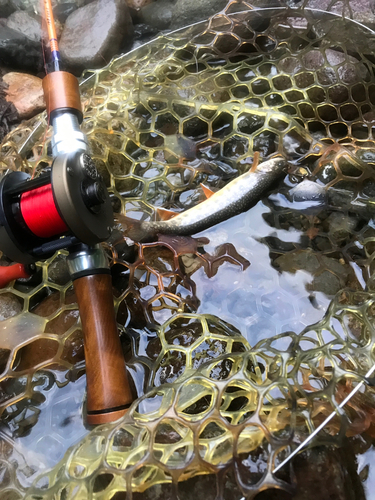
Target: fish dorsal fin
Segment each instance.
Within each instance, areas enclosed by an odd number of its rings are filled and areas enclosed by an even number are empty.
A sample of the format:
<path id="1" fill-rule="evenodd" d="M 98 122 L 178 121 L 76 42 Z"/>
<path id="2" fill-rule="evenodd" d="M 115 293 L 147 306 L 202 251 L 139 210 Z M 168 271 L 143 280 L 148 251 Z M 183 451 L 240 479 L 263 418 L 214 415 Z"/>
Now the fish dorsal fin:
<path id="1" fill-rule="evenodd" d="M 156 209 L 156 212 L 159 220 L 164 221 L 165 221 L 169 220 L 177 215 L 176 212 L 166 209 L 160 207 Z"/>
<path id="2" fill-rule="evenodd" d="M 216 193 L 202 183 L 200 183 L 200 185 L 207 199 L 211 197 L 211 196 Z"/>
<path id="3" fill-rule="evenodd" d="M 260 156 L 258 151 L 255 151 L 254 154 L 253 159 L 253 163 L 250 169 L 250 172 L 253 173 L 255 171 L 259 164 Z"/>

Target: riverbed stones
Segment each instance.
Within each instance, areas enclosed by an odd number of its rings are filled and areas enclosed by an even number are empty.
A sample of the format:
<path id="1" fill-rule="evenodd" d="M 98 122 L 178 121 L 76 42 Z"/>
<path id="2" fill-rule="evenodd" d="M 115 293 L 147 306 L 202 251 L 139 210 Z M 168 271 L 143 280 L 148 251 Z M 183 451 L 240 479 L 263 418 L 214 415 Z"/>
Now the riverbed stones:
<path id="1" fill-rule="evenodd" d="M 13 4 L 10 0 L 0 0 L 0 17 L 7 17 L 15 11 L 15 8 Z"/>
<path id="2" fill-rule="evenodd" d="M 137 11 L 144 7 L 145 6 L 153 2 L 153 0 L 126 0 L 126 3 L 128 7 Z"/>
<path id="3" fill-rule="evenodd" d="M 62 58 L 71 70 L 79 72 L 86 68 L 101 67 L 119 52 L 120 48 L 131 42 L 133 34 L 132 20 L 125 0 L 96 0 L 72 13 L 67 19 L 60 41 L 60 50 Z"/>
<path id="4" fill-rule="evenodd" d="M 56 19 L 62 23 L 65 23 L 66 20 L 69 16 L 71 14 L 78 8 L 76 3 L 72 2 L 68 2 L 70 3 L 62 3 L 58 4 L 53 8 L 53 12 Z"/>
<path id="5" fill-rule="evenodd" d="M 0 295 L 0 321 L 10 318 L 18 314 L 22 311 L 23 307 L 22 301 L 19 297 L 14 294 L 10 293 L 4 293 Z"/>
<path id="6" fill-rule="evenodd" d="M 299 250 L 287 253 L 277 258 L 274 263 L 275 267 L 283 272 L 287 272 L 294 273 L 300 270 L 310 273 L 312 275 L 310 283 L 306 283 L 307 290 L 313 292 L 322 292 L 329 296 L 334 296 L 340 290 L 349 284 L 355 285 L 355 281 L 353 272 L 350 266 L 344 262 L 322 255 L 316 255 L 309 250 Z"/>
<path id="7" fill-rule="evenodd" d="M 28 37 L 30 39 L 34 41 L 39 42 L 41 37 L 41 18 L 37 18 L 24 11 L 17 11 L 12 14 L 8 17 L 6 24 L 8 27 L 17 31 Z"/>
<path id="8" fill-rule="evenodd" d="M 25 71 L 32 71 L 34 74 L 43 69 L 43 59 L 41 43 L 30 39 L 22 33 L 7 26 L 5 26 L 0 28 L 0 65 L 2 64 L 17 69 L 21 69 Z"/>
<path id="9" fill-rule="evenodd" d="M 168 29 L 171 25 L 174 3 L 170 0 L 161 0 L 147 5 L 141 9 L 140 15 L 142 22 L 157 29 L 161 30 Z"/>
<path id="10" fill-rule="evenodd" d="M 9 133 L 11 126 L 18 122 L 19 118 L 16 110 L 13 104 L 6 101 L 4 93 L 2 89 L 4 84 L 0 82 L 0 141 L 2 141 L 5 136 Z M 0 69 L 0 81 L 1 79 L 1 67 Z"/>
<path id="11" fill-rule="evenodd" d="M 201 20 L 205 20 L 214 14 L 225 8 L 228 2 L 227 0 L 177 0 L 173 9 L 172 24 L 173 28 L 183 27 Z"/>
<path id="12" fill-rule="evenodd" d="M 44 110 L 45 106 L 41 79 L 35 76 L 27 74 L 15 72 L 11 72 L 4 75 L 3 80 L 6 85 L 5 92 L 7 101 L 13 103 L 21 119 L 31 118 L 31 117 Z"/>

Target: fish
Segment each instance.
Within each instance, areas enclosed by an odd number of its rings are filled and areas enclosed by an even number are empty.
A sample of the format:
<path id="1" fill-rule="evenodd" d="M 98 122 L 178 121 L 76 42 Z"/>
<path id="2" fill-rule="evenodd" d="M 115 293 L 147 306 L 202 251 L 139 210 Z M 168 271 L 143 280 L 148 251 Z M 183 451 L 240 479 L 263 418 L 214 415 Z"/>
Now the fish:
<path id="1" fill-rule="evenodd" d="M 286 175 L 288 163 L 282 156 L 276 156 L 262 163 L 255 162 L 250 170 L 230 182 L 223 188 L 198 205 L 175 216 L 169 220 L 149 221 L 139 221 L 120 214 L 115 215 L 121 225 L 126 236 L 137 242 L 146 242 L 155 240 L 158 234 L 167 234 L 189 236 L 198 233 L 249 209 L 259 201 L 278 179 Z"/>
<path id="2" fill-rule="evenodd" d="M 314 181 L 307 179 L 305 179 L 291 189 L 286 194 L 282 193 L 276 193 L 270 196 L 270 200 L 278 207 L 283 208 L 287 208 L 304 213 L 308 215 L 312 215 L 320 212 L 328 207 L 328 197 L 327 188 Z"/>
<path id="3" fill-rule="evenodd" d="M 373 217 L 375 212 L 375 205 L 374 198 L 356 190 L 335 188 L 335 186 L 328 187 L 312 180 L 304 179 L 286 193 L 276 193 L 271 195 L 269 199 L 276 207 L 288 209 L 308 215 L 316 215 L 320 213 L 324 210 L 328 210 L 344 212 L 352 212 L 364 218 Z"/>

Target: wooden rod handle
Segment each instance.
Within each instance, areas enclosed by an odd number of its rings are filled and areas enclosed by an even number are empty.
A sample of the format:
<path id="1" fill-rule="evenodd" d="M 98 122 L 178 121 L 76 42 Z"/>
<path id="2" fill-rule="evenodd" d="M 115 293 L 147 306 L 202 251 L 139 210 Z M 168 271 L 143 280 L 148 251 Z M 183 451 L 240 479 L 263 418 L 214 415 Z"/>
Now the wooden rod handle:
<path id="1" fill-rule="evenodd" d="M 114 421 L 124 414 L 133 399 L 127 377 L 125 363 L 117 328 L 113 303 L 111 275 L 102 273 L 76 278 L 73 282 L 80 314 L 84 339 L 84 345 L 86 364 L 87 390 L 87 423 L 94 425 Z"/>
<path id="2" fill-rule="evenodd" d="M 82 112 L 78 80 L 75 76 L 67 72 L 61 71 L 56 71 L 51 73 L 50 73 L 44 77 L 42 83 L 48 116 L 54 111 L 58 109 L 70 108 L 76 111 L 80 117 L 79 121 L 81 122 Z"/>

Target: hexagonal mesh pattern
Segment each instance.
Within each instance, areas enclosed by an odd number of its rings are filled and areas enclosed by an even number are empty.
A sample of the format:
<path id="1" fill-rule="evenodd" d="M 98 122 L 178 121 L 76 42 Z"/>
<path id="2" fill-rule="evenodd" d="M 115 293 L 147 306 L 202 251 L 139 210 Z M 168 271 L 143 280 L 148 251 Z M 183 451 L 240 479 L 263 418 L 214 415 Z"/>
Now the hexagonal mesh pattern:
<path id="1" fill-rule="evenodd" d="M 145 220 L 154 218 L 159 207 L 181 212 L 203 200 L 201 182 L 215 190 L 251 168 L 256 151 L 263 160 L 280 153 L 292 164 L 292 171 L 270 196 L 250 211 L 208 232 L 210 239 L 160 236 L 158 242 L 132 245 L 118 227 L 105 247 L 111 260 L 115 303 L 126 358 L 139 398 L 122 421 L 87 432 L 80 419 L 84 382 L 83 346 L 77 309 L 65 262 L 65 251 L 40 264 L 32 281 L 15 283 L 1 291 L 0 407 L 5 431 L 0 436 L 4 496 L 38 499 L 122 499 L 131 491 L 134 498 L 185 498 L 192 483 L 217 493 L 217 498 L 251 498 L 261 489 L 276 487 L 289 489 L 293 480 L 288 467 L 275 477 L 272 473 L 273 466 L 332 411 L 373 363 L 373 271 L 375 231 L 371 223 L 374 190 L 372 114 L 375 93 L 372 32 L 351 21 L 328 13 L 279 9 L 251 10 L 245 2 L 230 1 L 225 11 L 206 22 L 160 38 L 94 72 L 87 73 L 81 85 L 85 119 L 83 123 L 95 161 L 112 195 L 115 212 Z M 1 172 L 20 169 L 38 175 L 51 163 L 49 137 L 44 117 L 37 117 L 10 133 L 0 149 Z M 338 444 L 343 436 L 369 431 L 373 412 L 373 389 L 367 388 L 348 405 L 345 418 L 333 419 L 321 439 Z M 292 193 L 307 179 L 319 187 L 319 207 L 300 205 Z M 52 471 L 39 476 L 42 470 L 57 464 L 69 445 L 76 444 Z M 36 452 L 45 448 L 48 460 Z"/>
<path id="2" fill-rule="evenodd" d="M 282 470 L 276 477 L 271 474 L 273 468 L 289 449 L 288 445 L 293 435 L 303 435 L 315 428 L 347 394 L 373 362 L 371 354 L 374 346 L 375 332 L 372 324 L 375 311 L 374 300 L 370 294 L 345 292 L 334 300 L 325 319 L 297 336 L 290 332 L 261 342 L 249 350 L 243 338 L 213 317 L 201 315 L 176 315 L 157 332 L 162 348 L 157 358 L 151 382 L 158 384 L 169 380 L 159 376 L 178 364 L 185 365 L 185 370 L 175 375 L 173 384 L 163 385 L 143 395 L 120 422 L 99 427 L 69 451 L 62 463 L 55 470 L 40 477 L 26 498 L 118 498 L 131 487 L 133 493 L 147 491 L 152 499 L 157 484 L 162 484 L 163 495 L 178 488 L 187 480 L 197 475 L 211 475 L 229 467 L 225 476 L 218 474 L 216 487 L 221 491 L 233 473 L 238 483 L 236 494 L 253 495 L 259 491 L 259 486 L 288 488 L 288 473 Z M 366 405 L 362 395 L 350 401 L 344 428 L 339 417 L 332 420 L 321 438 L 332 442 L 344 432 L 362 432 L 370 426 L 371 419 L 366 416 Z M 207 354 L 201 367 L 199 360 L 204 349 L 210 350 L 215 342 L 222 346 L 215 348 L 216 359 L 209 361 Z M 259 454 L 265 456 L 268 467 L 257 466 Z M 367 394 L 370 407 L 373 394 L 371 388 Z"/>

